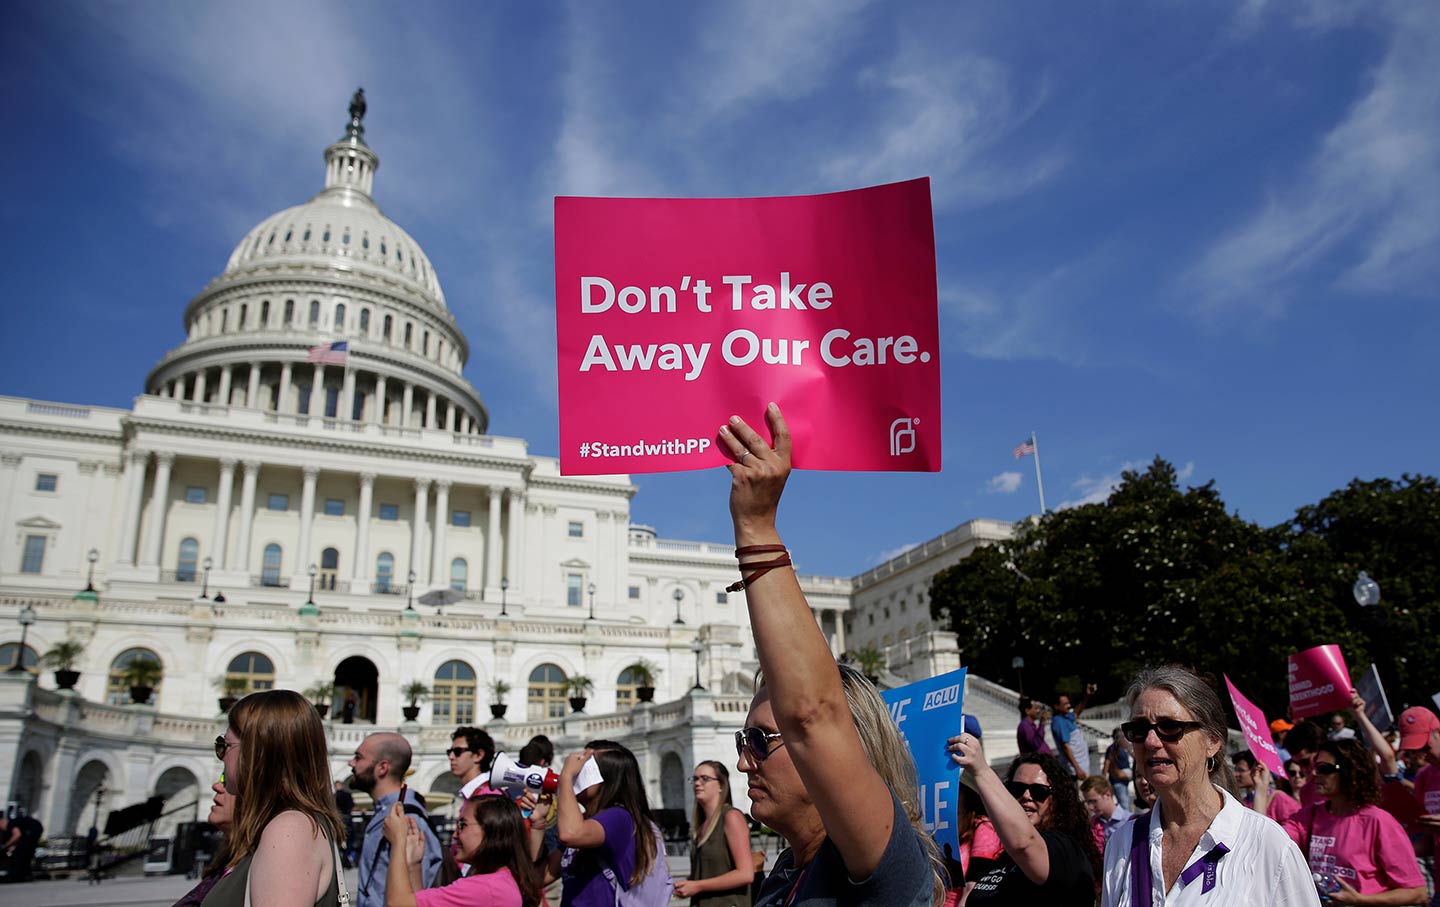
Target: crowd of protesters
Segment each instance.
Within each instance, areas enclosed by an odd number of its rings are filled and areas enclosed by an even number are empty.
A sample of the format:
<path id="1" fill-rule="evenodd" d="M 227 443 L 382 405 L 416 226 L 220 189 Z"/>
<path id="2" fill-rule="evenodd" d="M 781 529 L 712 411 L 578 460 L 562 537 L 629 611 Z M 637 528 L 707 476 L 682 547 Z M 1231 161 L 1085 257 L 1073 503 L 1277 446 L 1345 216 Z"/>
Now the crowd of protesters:
<path id="1" fill-rule="evenodd" d="M 938 907 L 943 904 L 1145 907 L 1221 904 L 1424 904 L 1430 887 L 1419 858 L 1431 855 L 1440 829 L 1440 719 L 1424 707 L 1406 710 L 1391 739 L 1369 721 L 1361 698 L 1326 723 L 1277 721 L 1273 728 L 1287 775 L 1279 778 L 1252 752 L 1228 753 L 1227 713 L 1213 684 L 1186 667 L 1162 666 L 1141 670 L 1123 698 L 1128 715 L 1095 765 L 1081 717 L 1095 689 L 1055 697 L 1052 710 L 1031 697 L 1021 697 L 1017 757 L 1000 773 L 987 761 L 978 724 L 968 717 L 947 748 L 962 774 L 956 818 L 960 852 L 943 854 L 927 830 L 911 752 L 873 684 L 833 657 L 792 570 L 775 519 L 790 469 L 790 436 L 777 406 L 765 410 L 769 440 L 736 416 L 719 431 L 732 460 L 729 505 L 760 670 L 745 724 L 735 735 L 736 768 L 745 778 L 753 819 L 781 835 L 787 846 L 760 884 L 747 819 L 733 804 L 730 766 L 711 759 L 694 766 L 689 877 L 673 881 L 636 754 L 614 740 L 592 740 L 562 759 L 551 784 L 514 788 L 486 731 L 461 726 L 446 752 L 458 791 L 438 812 L 454 826 L 445 849 L 423 799 L 406 784 L 412 748 L 399 733 L 372 733 L 354 750 L 348 784 L 332 787 L 321 717 L 303 696 L 282 689 L 252 693 L 232 708 L 215 751 L 224 768 L 208 819 L 226 833 L 212 871 L 178 905 L 290 907 L 355 903 L 361 907 L 537 907 L 555 882 L 561 907 L 663 906 L 678 897 L 698 907 Z M 549 740 L 538 736 L 518 752 L 521 767 L 549 767 L 557 756 Z M 369 795 L 375 811 L 353 823 L 351 789 Z M 360 880 L 352 897 L 343 870 L 353 862 Z"/>

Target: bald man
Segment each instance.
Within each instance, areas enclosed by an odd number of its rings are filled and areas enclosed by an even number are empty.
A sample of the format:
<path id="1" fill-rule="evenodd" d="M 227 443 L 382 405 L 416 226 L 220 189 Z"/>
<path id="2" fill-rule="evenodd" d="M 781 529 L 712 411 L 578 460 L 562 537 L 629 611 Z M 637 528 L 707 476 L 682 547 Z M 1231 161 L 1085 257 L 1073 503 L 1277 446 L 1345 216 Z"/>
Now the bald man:
<path id="1" fill-rule="evenodd" d="M 348 786 L 371 795 L 375 802 L 374 812 L 366 823 L 359 862 L 359 887 L 357 907 L 384 907 L 386 882 L 390 861 L 390 847 L 383 834 L 383 822 L 398 797 L 412 758 L 411 747 L 404 737 L 395 733 L 376 733 L 366 737 L 357 748 L 348 766 L 353 770 Z M 429 826 L 423 803 L 415 791 L 407 790 L 404 812 L 415 817 L 425 842 L 425 856 L 421 869 L 425 887 L 433 886 L 442 858 L 440 842 Z"/>

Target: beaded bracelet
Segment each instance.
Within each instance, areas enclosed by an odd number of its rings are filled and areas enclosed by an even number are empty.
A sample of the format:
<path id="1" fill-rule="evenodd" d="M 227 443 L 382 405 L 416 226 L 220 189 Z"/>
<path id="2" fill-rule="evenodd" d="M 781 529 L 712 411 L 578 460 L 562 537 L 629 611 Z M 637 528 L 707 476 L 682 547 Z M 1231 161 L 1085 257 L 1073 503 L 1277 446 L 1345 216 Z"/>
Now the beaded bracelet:
<path id="1" fill-rule="evenodd" d="M 726 592 L 735 592 L 743 590 L 760 577 L 774 569 L 793 565 L 785 545 L 776 544 L 774 545 L 761 545 L 745 546 L 734 549 L 737 559 L 746 555 L 780 552 L 778 556 L 772 560 L 749 563 L 740 565 L 741 571 L 754 570 L 752 574 L 726 587 Z"/>

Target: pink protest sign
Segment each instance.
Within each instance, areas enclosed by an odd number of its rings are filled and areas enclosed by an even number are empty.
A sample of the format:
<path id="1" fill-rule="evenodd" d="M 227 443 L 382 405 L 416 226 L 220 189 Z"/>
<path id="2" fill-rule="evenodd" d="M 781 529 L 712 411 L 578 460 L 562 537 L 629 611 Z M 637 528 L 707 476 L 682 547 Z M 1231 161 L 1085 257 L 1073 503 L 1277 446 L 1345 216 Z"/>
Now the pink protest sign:
<path id="1" fill-rule="evenodd" d="M 1257 760 L 1278 777 L 1285 777 L 1284 767 L 1270 732 L 1268 723 L 1262 711 L 1239 691 L 1227 675 L 1225 680 L 1230 697 L 1242 730 L 1251 752 Z"/>
<path id="2" fill-rule="evenodd" d="M 834 470 L 937 471 L 941 468 L 940 370 L 934 237 L 928 178 L 827 195 L 741 199 L 555 198 L 557 329 L 562 473 L 579 475 L 711 468 L 731 461 L 717 443 L 717 428 L 736 413 L 763 433 L 765 404 L 778 401 L 792 431 L 795 467 Z"/>
<path id="3" fill-rule="evenodd" d="M 1346 664 L 1339 647 L 1335 645 L 1323 645 L 1290 655 L 1288 669 L 1291 718 L 1297 720 L 1349 708 L 1352 685 Z"/>

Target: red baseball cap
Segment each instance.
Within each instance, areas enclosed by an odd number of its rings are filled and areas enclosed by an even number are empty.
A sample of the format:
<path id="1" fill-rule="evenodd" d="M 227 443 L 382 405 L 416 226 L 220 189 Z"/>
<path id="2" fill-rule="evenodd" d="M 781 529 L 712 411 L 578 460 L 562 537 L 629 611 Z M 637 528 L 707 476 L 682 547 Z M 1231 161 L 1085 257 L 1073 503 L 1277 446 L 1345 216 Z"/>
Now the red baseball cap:
<path id="1" fill-rule="evenodd" d="M 1431 733 L 1440 729 L 1440 719 L 1430 710 L 1422 706 L 1415 706 L 1404 711 L 1398 719 L 1399 739 L 1398 748 L 1403 751 L 1423 749 L 1427 747 Z"/>

